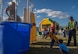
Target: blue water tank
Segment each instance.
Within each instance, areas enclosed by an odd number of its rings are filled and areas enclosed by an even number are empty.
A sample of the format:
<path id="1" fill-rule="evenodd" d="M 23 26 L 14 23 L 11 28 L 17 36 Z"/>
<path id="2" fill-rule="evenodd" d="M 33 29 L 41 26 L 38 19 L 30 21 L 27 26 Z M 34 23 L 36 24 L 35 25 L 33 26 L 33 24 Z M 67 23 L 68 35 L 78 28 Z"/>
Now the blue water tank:
<path id="1" fill-rule="evenodd" d="M 0 24 L 0 54 L 3 54 L 3 27 L 4 29 L 3 25 Z"/>
<path id="2" fill-rule="evenodd" d="M 27 51 L 29 49 L 30 41 L 30 34 L 31 24 L 26 23 L 12 22 L 3 22 L 2 24 L 4 25 L 3 32 L 3 51 L 4 53 L 2 54 L 23 54 L 23 51 Z"/>

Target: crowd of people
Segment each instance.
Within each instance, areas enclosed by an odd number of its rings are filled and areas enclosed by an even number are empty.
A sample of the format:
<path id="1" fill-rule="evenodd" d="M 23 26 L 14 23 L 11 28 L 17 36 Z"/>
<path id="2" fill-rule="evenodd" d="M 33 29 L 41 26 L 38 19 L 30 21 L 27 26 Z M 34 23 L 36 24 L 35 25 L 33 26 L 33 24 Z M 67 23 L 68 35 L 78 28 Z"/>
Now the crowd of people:
<path id="1" fill-rule="evenodd" d="M 48 31 L 47 27 L 46 26 L 42 32 L 43 32 L 43 37 L 41 38 L 46 39 L 49 35 L 51 39 L 50 46 L 50 48 L 52 48 L 55 42 L 59 44 L 60 53 L 63 54 L 68 54 L 69 50 L 69 49 L 66 47 L 70 45 L 71 40 L 72 36 L 74 40 L 74 46 L 78 45 L 77 44 L 76 39 L 76 34 L 77 22 L 75 22 L 75 21 L 72 16 L 69 18 L 68 27 L 64 28 L 61 28 L 58 33 L 64 36 L 64 37 L 68 36 L 68 38 L 67 42 L 68 40 L 67 45 L 64 44 L 62 39 L 58 39 L 56 36 L 56 26 L 55 22 L 53 22 L 53 26 L 50 27 Z"/>

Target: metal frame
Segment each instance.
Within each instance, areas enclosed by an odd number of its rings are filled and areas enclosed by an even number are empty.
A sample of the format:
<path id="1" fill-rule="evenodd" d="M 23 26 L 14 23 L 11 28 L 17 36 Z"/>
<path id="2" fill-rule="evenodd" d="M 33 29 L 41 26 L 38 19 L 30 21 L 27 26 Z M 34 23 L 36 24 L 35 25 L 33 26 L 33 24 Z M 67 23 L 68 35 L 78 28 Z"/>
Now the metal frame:
<path id="1" fill-rule="evenodd" d="M 0 22 L 4 21 L 3 20 L 3 0 L 0 0 Z"/>
<path id="2" fill-rule="evenodd" d="M 33 4 L 32 0 L 26 0 L 27 4 L 26 8 L 27 6 L 27 19 L 28 23 L 31 23 L 31 16 L 30 18 L 32 10 L 34 5 Z M 30 1 L 30 5 L 29 3 Z M 31 7 L 30 8 L 30 6 L 31 6 Z"/>

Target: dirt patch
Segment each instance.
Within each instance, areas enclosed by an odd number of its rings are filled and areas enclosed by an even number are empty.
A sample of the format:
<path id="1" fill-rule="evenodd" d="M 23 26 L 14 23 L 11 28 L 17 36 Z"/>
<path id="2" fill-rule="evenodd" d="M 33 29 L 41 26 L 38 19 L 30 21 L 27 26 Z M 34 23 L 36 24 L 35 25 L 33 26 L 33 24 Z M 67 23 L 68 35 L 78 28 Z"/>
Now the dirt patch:
<path id="1" fill-rule="evenodd" d="M 34 47 L 31 48 L 26 52 L 23 54 L 60 54 L 59 51 L 59 49 L 57 48 L 32 48 Z M 78 49 L 77 48 L 75 49 L 68 49 L 70 50 L 69 53 L 70 54 L 78 54 Z"/>

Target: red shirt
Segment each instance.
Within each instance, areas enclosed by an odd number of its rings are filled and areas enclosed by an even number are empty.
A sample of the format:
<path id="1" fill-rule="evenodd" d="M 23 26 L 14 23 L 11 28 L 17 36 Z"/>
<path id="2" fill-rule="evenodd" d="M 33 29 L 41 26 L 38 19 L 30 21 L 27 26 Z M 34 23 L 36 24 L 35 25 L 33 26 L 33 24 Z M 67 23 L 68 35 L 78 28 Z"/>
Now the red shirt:
<path id="1" fill-rule="evenodd" d="M 55 29 L 55 25 L 54 24 L 51 28 L 51 29 Z"/>

